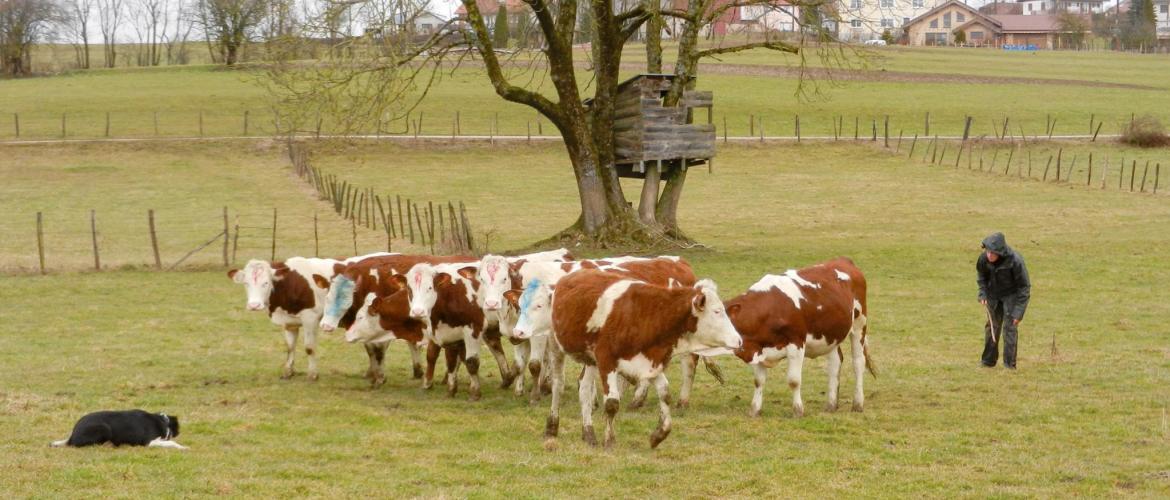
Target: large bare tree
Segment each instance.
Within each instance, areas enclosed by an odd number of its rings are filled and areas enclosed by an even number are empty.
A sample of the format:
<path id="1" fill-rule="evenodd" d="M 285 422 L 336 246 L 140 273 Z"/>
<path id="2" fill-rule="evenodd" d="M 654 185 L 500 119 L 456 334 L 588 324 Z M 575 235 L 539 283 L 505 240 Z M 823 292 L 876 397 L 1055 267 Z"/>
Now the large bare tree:
<path id="1" fill-rule="evenodd" d="M 117 32 L 122 23 L 126 8 L 124 0 L 97 0 L 99 19 L 99 26 L 103 41 L 103 52 L 106 68 L 112 68 L 116 67 L 117 49 Z"/>
<path id="2" fill-rule="evenodd" d="M 31 70 L 31 49 L 34 43 L 44 41 L 53 34 L 53 30 L 62 18 L 62 12 L 52 0 L 0 0 L 0 72 L 8 76 L 17 77 L 29 74 Z"/>
<path id="3" fill-rule="evenodd" d="M 97 0 L 69 0 L 64 7 L 68 16 L 66 23 L 63 29 L 74 47 L 78 66 L 83 69 L 89 69 L 91 64 L 89 40 L 90 19 Z"/>
<path id="4" fill-rule="evenodd" d="M 669 35 L 674 39 L 673 80 L 663 104 L 675 106 L 685 91 L 694 88 L 701 60 L 730 53 L 758 49 L 798 54 L 803 68 L 806 48 L 830 63 L 846 61 L 846 51 L 818 21 L 784 37 L 769 31 L 732 37 L 712 37 L 712 26 L 735 9 L 753 6 L 780 6 L 776 0 L 630 0 L 524 0 L 525 15 L 530 15 L 544 45 L 537 51 L 506 52 L 495 46 L 489 21 L 481 11 L 484 0 L 461 0 L 466 14 L 456 37 L 440 34 L 424 42 L 406 43 L 400 40 L 387 51 L 387 41 L 365 36 L 341 41 L 353 55 L 311 65 L 282 64 L 273 71 L 273 87 L 287 109 L 313 109 L 345 116 L 338 124 L 351 126 L 365 118 L 385 119 L 385 109 L 410 110 L 410 104 L 397 106 L 384 96 L 425 95 L 426 85 L 435 80 L 435 71 L 424 71 L 454 60 L 476 59 L 486 72 L 486 81 L 502 99 L 531 107 L 549 120 L 562 136 L 574 172 L 581 210 L 577 221 L 557 237 L 601 245 L 656 242 L 664 240 L 688 241 L 678 225 L 678 211 L 687 171 L 673 168 L 662 181 L 651 176 L 645 180 L 640 218 L 625 197 L 615 163 L 614 113 L 625 44 L 636 36 L 645 36 L 649 72 L 662 72 L 667 55 L 660 40 L 669 23 Z M 799 0 L 788 2 L 802 8 L 821 9 L 828 0 Z M 592 50 L 576 51 L 574 40 L 590 40 Z M 351 0 L 344 5 L 362 5 L 360 0 Z"/>
<path id="5" fill-rule="evenodd" d="M 132 0 L 130 7 L 130 17 L 131 25 L 138 39 L 138 66 L 156 66 L 161 64 L 165 40 L 168 30 L 169 24 L 172 20 L 171 11 L 171 2 L 167 0 Z"/>

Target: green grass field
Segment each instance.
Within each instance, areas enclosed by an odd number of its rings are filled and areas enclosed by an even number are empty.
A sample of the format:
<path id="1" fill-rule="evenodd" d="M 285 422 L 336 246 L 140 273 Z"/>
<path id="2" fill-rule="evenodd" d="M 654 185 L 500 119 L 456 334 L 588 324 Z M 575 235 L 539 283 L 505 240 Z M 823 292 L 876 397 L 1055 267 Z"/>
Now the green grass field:
<path id="1" fill-rule="evenodd" d="M 754 116 L 768 136 L 792 136 L 795 131 L 795 117 L 800 114 L 802 135 L 831 136 L 835 119 L 844 119 L 844 135 L 853 136 L 855 122 L 861 136 L 869 134 L 875 121 L 880 130 L 889 115 L 891 136 L 925 134 L 925 114 L 931 113 L 930 134 L 961 135 L 966 115 L 974 116 L 972 135 L 992 135 L 1008 117 L 1012 134 L 1043 135 L 1050 118 L 1056 121 L 1056 134 L 1090 134 L 1089 119 L 1104 123 L 1102 134 L 1116 134 L 1133 113 L 1149 113 L 1170 122 L 1170 95 L 1164 75 L 1170 71 L 1170 59 L 1160 56 L 1088 52 L 1009 53 L 985 50 L 891 48 L 874 52 L 869 60 L 872 80 L 819 81 L 819 95 L 809 100 L 796 99 L 797 79 L 789 75 L 754 74 L 752 68 L 796 64 L 790 57 L 759 51 L 731 55 L 702 69 L 698 88 L 715 91 L 714 121 L 722 135 L 759 135 L 761 127 L 749 125 Z M 109 112 L 111 137 L 148 137 L 159 136 L 198 136 L 201 116 L 204 136 L 243 135 L 245 110 L 249 113 L 248 134 L 263 135 L 274 130 L 273 116 L 257 72 L 204 66 L 96 70 L 57 77 L 0 82 L 0 140 L 15 139 L 15 114 L 19 114 L 21 139 L 61 138 L 64 114 L 66 138 L 98 138 L 106 135 L 106 116 Z M 420 106 L 423 135 L 451 135 L 458 110 L 461 134 L 489 135 L 498 114 L 498 135 L 554 134 L 553 128 L 527 107 L 506 103 L 493 94 L 482 70 L 465 67 L 445 75 Z M 929 80 L 932 75 L 1048 79 L 1056 81 L 995 84 Z M 405 133 L 406 125 L 402 120 L 384 125 L 386 133 Z M 1144 88 L 1095 87 L 1093 82 L 1140 85 Z M 641 55 L 634 46 L 626 56 L 635 66 Z M 881 73 L 886 70 L 911 74 L 891 80 Z M 328 134 L 330 119 L 326 115 L 324 132 Z"/>
<path id="2" fill-rule="evenodd" d="M 810 361 L 805 370 L 806 417 L 793 420 L 781 370 L 772 371 L 762 419 L 746 417 L 752 385 L 749 369 L 733 358 L 720 359 L 730 382 L 723 388 L 701 373 L 690 411 L 676 416 L 673 435 L 654 452 L 646 444 L 657 417 L 652 409 L 620 413 L 617 448 L 602 452 L 579 443 L 574 388 L 569 384 L 558 449 L 545 451 L 540 436 L 548 406 L 532 408 L 498 388 L 490 361 L 484 399 L 475 403 L 420 391 L 409 375 L 404 347 L 395 346 L 386 387 L 370 391 L 363 380 L 365 353 L 333 336 L 321 341 L 321 381 L 277 379 L 284 344 L 264 316 L 243 311 L 243 292 L 218 270 L 163 274 L 144 270 L 0 277 L 3 296 L 0 376 L 1 487 L 9 496 L 487 496 L 821 496 L 825 494 L 884 497 L 1165 496 L 1170 493 L 1168 409 L 1170 370 L 1163 285 L 1170 277 L 1166 198 L 934 167 L 863 144 L 777 146 L 723 146 L 713 174 L 693 172 L 684 196 L 681 222 L 691 235 L 713 248 L 684 252 L 700 276 L 716 278 L 724 298 L 736 295 L 760 276 L 843 254 L 854 258 L 870 280 L 871 334 L 881 377 L 867 380 L 867 412 L 824 413 L 824 360 Z M 146 208 L 189 213 L 214 232 L 221 205 L 261 215 L 276 205 L 300 216 L 328 210 L 285 168 L 278 149 L 226 143 L 150 145 L 75 145 L 1 150 L 0 209 L 20 216 L 19 234 L 4 228 L 5 240 L 25 238 L 35 209 L 58 213 L 86 229 L 88 209 L 125 214 L 127 232 L 144 223 Z M 315 164 L 355 181 L 423 199 L 465 199 L 479 230 L 494 230 L 493 249 L 513 248 L 551 234 L 576 216 L 571 177 L 560 146 L 407 146 L 359 144 L 318 149 Z M 1034 280 L 1033 304 L 1021 329 L 1019 372 L 979 368 L 982 314 L 976 301 L 973 267 L 981 237 L 998 229 L 1026 257 Z M 120 449 L 50 450 L 80 414 L 97 409 L 133 407 L 167 411 L 182 418 L 184 452 Z M 305 251 L 303 231 L 277 250 L 283 256 Z M 344 252 L 349 228 L 334 218 L 328 228 Z M 241 251 L 241 259 L 269 251 L 260 246 Z M 360 250 L 379 250 L 373 232 Z M 850 394 L 852 375 L 844 376 L 842 394 Z M 86 262 L 83 253 L 55 256 Z"/>

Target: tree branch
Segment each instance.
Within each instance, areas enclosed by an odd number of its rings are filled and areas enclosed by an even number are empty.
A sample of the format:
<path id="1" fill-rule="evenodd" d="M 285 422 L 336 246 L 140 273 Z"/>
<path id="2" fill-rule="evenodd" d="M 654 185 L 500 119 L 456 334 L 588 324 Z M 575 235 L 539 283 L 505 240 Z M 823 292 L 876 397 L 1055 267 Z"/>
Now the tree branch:
<path id="1" fill-rule="evenodd" d="M 475 0 L 461 0 L 467 12 L 468 20 L 472 27 L 472 31 L 476 39 L 478 47 L 490 80 L 497 94 L 506 100 L 528 105 L 553 120 L 561 120 L 561 113 L 557 105 L 543 95 L 511 84 L 503 72 L 500 62 L 495 53 L 486 24 Z"/>
<path id="2" fill-rule="evenodd" d="M 799 53 L 799 47 L 784 42 L 772 41 L 765 41 L 726 47 L 720 47 L 699 51 L 696 55 L 697 58 L 711 57 L 716 55 L 732 53 L 759 48 L 763 48 L 795 54 Z"/>

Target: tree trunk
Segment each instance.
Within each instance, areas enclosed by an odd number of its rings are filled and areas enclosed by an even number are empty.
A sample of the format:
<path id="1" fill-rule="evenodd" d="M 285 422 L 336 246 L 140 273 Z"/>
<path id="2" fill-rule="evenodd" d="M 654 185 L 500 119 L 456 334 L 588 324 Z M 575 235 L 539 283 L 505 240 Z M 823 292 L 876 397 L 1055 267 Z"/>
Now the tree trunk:
<path id="1" fill-rule="evenodd" d="M 645 24 L 646 36 L 645 45 L 648 73 L 661 73 L 663 60 L 661 42 L 663 26 L 662 18 L 658 13 L 661 0 L 646 0 L 646 10 L 653 15 Z M 659 194 L 659 184 L 661 172 L 654 166 L 647 166 L 646 174 L 639 203 L 639 218 L 643 224 L 653 225 L 660 220 L 657 213 L 657 202 Z"/>
<path id="2" fill-rule="evenodd" d="M 237 62 L 238 52 L 239 47 L 233 43 L 229 43 L 224 46 L 225 57 L 224 58 L 226 66 L 233 66 Z"/>

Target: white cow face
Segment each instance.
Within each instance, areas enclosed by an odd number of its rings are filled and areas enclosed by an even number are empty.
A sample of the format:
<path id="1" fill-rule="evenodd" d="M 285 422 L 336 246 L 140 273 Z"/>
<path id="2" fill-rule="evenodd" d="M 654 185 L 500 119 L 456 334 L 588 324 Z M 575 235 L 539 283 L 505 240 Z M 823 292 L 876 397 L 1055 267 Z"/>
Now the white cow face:
<path id="1" fill-rule="evenodd" d="M 478 292 L 480 305 L 485 312 L 498 311 L 505 305 L 503 294 L 512 288 L 512 283 L 509 264 L 504 257 L 495 255 L 487 255 L 481 261 L 476 276 L 479 286 Z"/>
<path id="2" fill-rule="evenodd" d="M 251 260 L 241 269 L 228 271 L 228 275 L 235 283 L 244 284 L 247 300 L 247 310 L 258 311 L 268 308 L 270 296 L 275 286 L 275 282 L 279 280 L 273 268 L 268 262 L 260 260 Z"/>
<path id="3" fill-rule="evenodd" d="M 551 298 L 553 290 L 551 286 L 544 284 L 538 279 L 533 279 L 525 288 L 524 292 L 519 296 L 519 317 L 512 331 L 513 338 L 526 339 L 541 335 L 545 335 L 551 332 L 552 318 Z"/>
<path id="4" fill-rule="evenodd" d="M 697 317 L 697 325 L 692 340 L 700 350 L 705 349 L 725 349 L 736 350 L 742 346 L 742 338 L 729 319 L 726 309 L 718 295 L 714 281 L 703 279 L 694 286 L 697 292 L 692 301 L 692 314 Z"/>
<path id="5" fill-rule="evenodd" d="M 359 342 L 366 343 L 386 341 L 393 338 L 392 334 L 382 329 L 380 325 L 380 316 L 376 314 L 375 304 L 378 299 L 374 293 L 368 293 L 364 299 L 362 307 L 358 309 L 354 323 L 346 330 L 345 341 L 352 343 Z"/>
<path id="6" fill-rule="evenodd" d="M 409 316 L 416 319 L 428 318 L 438 298 L 438 288 L 450 282 L 450 276 L 444 273 L 440 273 L 431 265 L 423 263 L 412 267 L 405 276 L 407 288 L 409 292 Z"/>

